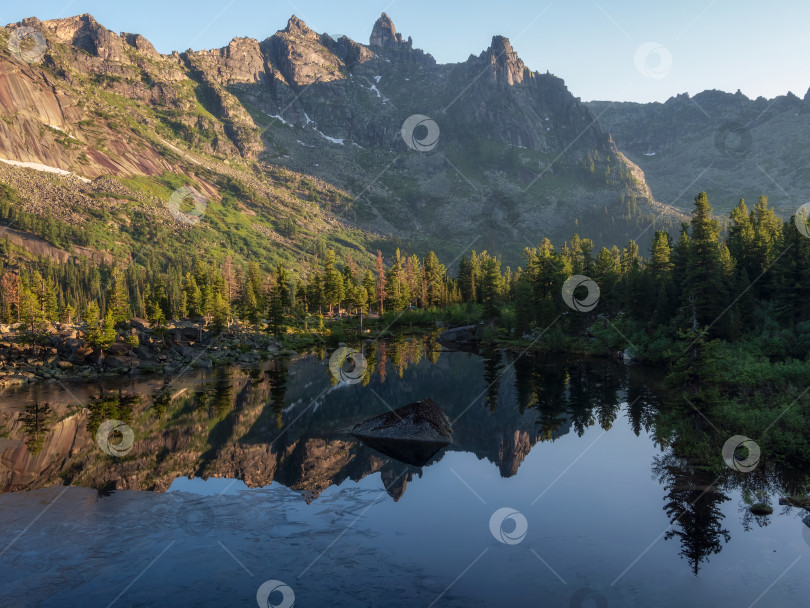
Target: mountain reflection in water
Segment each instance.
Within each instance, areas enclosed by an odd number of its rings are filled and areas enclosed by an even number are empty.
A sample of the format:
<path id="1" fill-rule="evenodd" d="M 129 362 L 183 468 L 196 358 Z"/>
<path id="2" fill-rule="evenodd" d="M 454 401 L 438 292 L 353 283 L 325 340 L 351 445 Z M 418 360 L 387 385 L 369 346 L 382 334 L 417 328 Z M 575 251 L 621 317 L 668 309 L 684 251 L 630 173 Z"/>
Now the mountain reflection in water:
<path id="1" fill-rule="evenodd" d="M 648 428 L 657 403 L 653 388 L 630 370 L 605 362 L 579 362 L 562 365 L 540 356 L 488 350 L 482 356 L 461 352 L 444 352 L 432 341 L 408 340 L 367 350 L 368 372 L 361 384 L 338 384 L 329 373 L 325 354 L 274 360 L 254 369 L 222 368 L 195 372 L 165 385 L 159 381 L 109 380 L 88 388 L 93 398 L 76 404 L 79 388 L 69 387 L 54 399 L 21 393 L 18 412 L 6 411 L 5 427 L 10 438 L 24 439 L 24 444 L 4 451 L 0 457 L 0 492 L 69 484 L 95 488 L 165 491 L 177 477 L 225 477 L 243 480 L 249 487 L 264 487 L 275 481 L 305 494 L 310 501 L 330 486 L 380 471 L 389 493 L 396 501 L 419 470 L 382 455 L 343 431 L 349 425 L 428 396 L 438 402 L 454 424 L 454 443 L 446 450 L 471 452 L 496 464 L 504 478 L 516 475 L 523 459 L 538 441 L 549 441 L 573 431 L 579 435 L 593 423 L 609 430 L 623 402 L 632 402 L 629 412 L 636 433 Z M 93 441 L 100 424 L 107 419 L 121 420 L 133 428 L 136 440 L 131 451 L 123 459 L 109 458 Z M 442 459 L 442 450 L 430 462 Z"/>
<path id="2" fill-rule="evenodd" d="M 252 369 L 222 368 L 195 371 L 177 379 L 116 378 L 75 385 L 33 385 L 6 392 L 0 410 L 0 493 L 70 484 L 95 489 L 102 497 L 118 490 L 164 491 L 187 478 L 238 480 L 249 488 L 261 488 L 276 482 L 296 492 L 305 503 L 312 503 L 327 489 L 350 480 L 356 482 L 378 472 L 386 493 L 396 502 L 402 499 L 409 485 L 450 453 L 469 454 L 495 464 L 501 478 L 515 477 L 533 446 L 569 435 L 581 437 L 593 426 L 608 432 L 620 416 L 635 436 L 649 435 L 662 452 L 651 461 L 652 472 L 666 492 L 663 508 L 671 525 L 663 537 L 680 541 L 679 553 L 694 573 L 730 539 L 721 507 L 734 487 L 749 484 L 743 489 L 758 496 L 791 490 L 787 481 L 770 470 L 739 477 L 729 470 L 716 478 L 678 456 L 669 438 L 656 436 L 656 414 L 662 406 L 659 373 L 600 360 L 568 361 L 552 356 L 487 349 L 478 354 L 444 350 L 430 338 L 366 345 L 367 372 L 359 384 L 337 384 L 329 370 L 327 351 L 290 359 L 278 358 Z M 350 425 L 425 397 L 436 400 L 453 423 L 453 443 L 437 453 L 424 468 L 407 465 L 372 449 L 344 432 Z M 106 455 L 93 439 L 101 423 L 111 419 L 123 421 L 135 431 L 133 449 L 120 459 Z M 767 519 L 744 515 L 747 527 L 767 526 Z"/>

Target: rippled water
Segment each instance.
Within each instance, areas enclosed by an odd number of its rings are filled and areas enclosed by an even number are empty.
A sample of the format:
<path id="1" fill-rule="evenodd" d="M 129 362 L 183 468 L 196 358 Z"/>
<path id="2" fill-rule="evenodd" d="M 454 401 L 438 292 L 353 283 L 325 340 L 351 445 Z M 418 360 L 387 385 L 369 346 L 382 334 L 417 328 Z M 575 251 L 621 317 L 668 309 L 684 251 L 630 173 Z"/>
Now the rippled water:
<path id="1" fill-rule="evenodd" d="M 0 597 L 4 606 L 254 606 L 264 581 L 278 581 L 290 588 L 269 593 L 266 605 L 281 606 L 294 594 L 296 606 L 751 606 L 804 606 L 809 590 L 810 540 L 799 509 L 778 506 L 775 491 L 770 490 L 774 514 L 763 518 L 748 513 L 743 473 L 729 472 L 718 478 L 702 473 L 654 439 L 655 414 L 661 406 L 656 374 L 607 362 L 573 362 L 495 351 L 480 355 L 438 351 L 419 342 L 399 342 L 366 354 L 371 366 L 365 384 L 335 384 L 325 359 L 314 355 L 267 363 L 260 368 L 202 371 L 173 380 L 118 379 L 64 386 L 55 383 L 11 390 L 0 396 L 0 524 Z M 365 446 L 342 432 L 347 425 L 424 397 L 438 401 L 453 422 L 455 441 L 421 469 L 403 464 Z M 94 439 L 95 430 L 108 418 L 122 419 L 133 430 L 134 444 L 124 457 L 106 455 Z"/>

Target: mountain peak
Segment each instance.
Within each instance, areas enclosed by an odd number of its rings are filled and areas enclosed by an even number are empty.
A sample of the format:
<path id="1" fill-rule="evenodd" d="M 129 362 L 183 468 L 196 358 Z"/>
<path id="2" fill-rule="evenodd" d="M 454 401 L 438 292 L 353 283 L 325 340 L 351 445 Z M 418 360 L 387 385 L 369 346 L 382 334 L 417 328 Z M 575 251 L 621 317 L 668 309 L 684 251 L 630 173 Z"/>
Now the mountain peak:
<path id="1" fill-rule="evenodd" d="M 531 77 L 531 73 L 513 49 L 508 38 L 496 34 L 492 39 L 490 47 L 480 55 L 480 59 L 491 64 L 494 74 L 494 78 L 499 84 L 510 85 L 520 84 Z"/>
<path id="2" fill-rule="evenodd" d="M 305 37 L 317 37 L 317 34 L 312 29 L 308 27 L 306 23 L 293 14 L 288 21 L 287 25 L 284 32 Z"/>
<path id="3" fill-rule="evenodd" d="M 409 36 L 408 41 L 404 41 L 402 35 L 397 32 L 392 20 L 384 11 L 378 20 L 374 24 L 370 38 L 370 46 L 376 46 L 386 48 L 412 50 L 412 40 Z"/>
<path id="4" fill-rule="evenodd" d="M 495 35 L 492 39 L 490 50 L 495 53 L 502 54 L 510 54 L 514 52 L 509 39 L 506 37 L 499 35 Z"/>

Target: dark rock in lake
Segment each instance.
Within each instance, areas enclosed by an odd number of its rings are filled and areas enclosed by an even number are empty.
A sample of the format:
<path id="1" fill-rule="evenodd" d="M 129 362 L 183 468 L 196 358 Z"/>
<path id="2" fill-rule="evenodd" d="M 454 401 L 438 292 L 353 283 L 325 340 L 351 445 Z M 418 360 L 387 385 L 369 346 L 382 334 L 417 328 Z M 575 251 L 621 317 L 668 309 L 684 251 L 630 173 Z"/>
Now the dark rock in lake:
<path id="1" fill-rule="evenodd" d="M 787 497 L 783 497 L 779 499 L 779 504 L 784 505 L 803 508 L 810 511 L 810 497 L 794 496 L 789 496 Z"/>
<path id="2" fill-rule="evenodd" d="M 465 344 L 475 342 L 479 340 L 479 333 L 481 330 L 479 325 L 470 325 L 449 329 L 443 332 L 438 338 L 439 342 L 446 343 L 450 343 Z"/>
<path id="3" fill-rule="evenodd" d="M 759 516 L 771 515 L 773 513 L 773 509 L 770 505 L 763 503 L 759 503 L 752 505 L 749 509 L 752 514 Z"/>
<path id="4" fill-rule="evenodd" d="M 348 429 L 351 434 L 373 449 L 404 463 L 419 467 L 423 466 L 441 449 L 452 442 L 452 429 L 450 421 L 438 405 L 430 399 L 424 399 L 359 423 Z"/>

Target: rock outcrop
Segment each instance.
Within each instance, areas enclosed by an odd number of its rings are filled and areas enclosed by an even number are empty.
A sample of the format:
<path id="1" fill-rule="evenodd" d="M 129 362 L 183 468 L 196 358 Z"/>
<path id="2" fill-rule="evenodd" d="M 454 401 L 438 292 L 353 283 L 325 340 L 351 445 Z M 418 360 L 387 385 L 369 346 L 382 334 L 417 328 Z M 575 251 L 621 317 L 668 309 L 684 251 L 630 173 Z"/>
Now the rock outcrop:
<path id="1" fill-rule="evenodd" d="M 749 510 L 753 515 L 760 516 L 765 516 L 773 514 L 773 508 L 769 505 L 765 503 L 757 503 L 750 506 Z"/>
<path id="2" fill-rule="evenodd" d="M 345 36 L 342 36 L 336 41 L 324 33 L 322 41 L 349 69 L 358 64 L 365 63 L 374 57 L 374 53 L 366 47 L 352 40 Z"/>
<path id="3" fill-rule="evenodd" d="M 138 51 L 153 58 L 157 58 L 159 55 L 152 43 L 143 36 L 139 34 L 127 33 L 122 32 L 120 35 L 127 43 Z"/>
<path id="4" fill-rule="evenodd" d="M 253 84 L 265 81 L 267 72 L 272 70 L 262 52 L 258 41 L 250 38 L 234 38 L 227 46 L 220 49 L 194 52 L 187 52 L 188 57 L 198 68 L 204 72 L 205 77 L 226 87 L 239 83 L 249 83 Z"/>
<path id="5" fill-rule="evenodd" d="M 488 64 L 492 67 L 488 71 L 490 80 L 502 88 L 518 85 L 534 76 L 531 72 L 513 49 L 508 38 L 501 36 L 494 36 L 490 47 L 480 55 L 480 59 L 484 64 Z"/>
<path id="6" fill-rule="evenodd" d="M 411 36 L 405 41 L 400 33 L 397 33 L 394 23 L 384 11 L 381 16 L 374 24 L 370 38 L 370 46 L 374 46 L 396 50 L 413 50 L 413 42 Z"/>
<path id="7" fill-rule="evenodd" d="M 401 462 L 415 466 L 423 466 L 441 449 L 452 442 L 452 427 L 450 421 L 438 405 L 432 399 L 424 399 L 357 424 L 350 429 L 350 433 L 367 445 Z"/>
<path id="8" fill-rule="evenodd" d="M 293 15 L 284 30 L 280 31 L 262 44 L 273 64 L 277 66 L 289 86 L 304 86 L 317 82 L 328 82 L 344 78 L 342 71 L 345 65 L 323 42 L 322 37 L 309 28 L 305 23 Z"/>
<path id="9" fill-rule="evenodd" d="M 105 61 L 121 62 L 124 58 L 125 42 L 121 37 L 101 25 L 90 14 L 84 14 L 75 17 L 46 21 L 41 24 L 45 31 L 59 43 L 68 44 L 75 48 L 81 49 L 93 57 L 97 57 Z"/>

